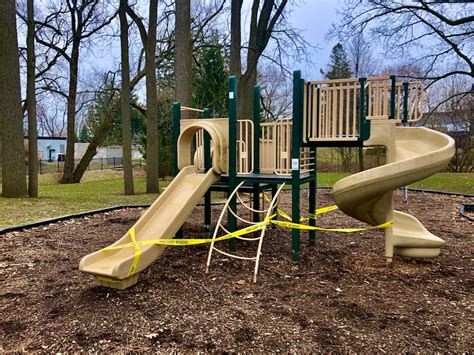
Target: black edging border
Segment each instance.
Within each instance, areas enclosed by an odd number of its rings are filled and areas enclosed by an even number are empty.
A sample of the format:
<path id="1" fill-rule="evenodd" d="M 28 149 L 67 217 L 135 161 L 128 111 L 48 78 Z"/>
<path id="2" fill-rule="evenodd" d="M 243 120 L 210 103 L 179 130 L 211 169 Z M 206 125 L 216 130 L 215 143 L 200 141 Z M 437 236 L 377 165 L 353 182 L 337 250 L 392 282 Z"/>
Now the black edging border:
<path id="1" fill-rule="evenodd" d="M 465 197 L 474 198 L 474 195 L 472 194 L 460 193 L 453 192 L 449 192 L 430 190 L 424 189 L 408 188 L 408 191 L 419 192 L 434 193 L 432 194 L 448 195 L 461 196 Z"/>
<path id="2" fill-rule="evenodd" d="M 37 227 L 54 223 L 71 219 L 84 217 L 100 213 L 103 213 L 126 208 L 146 208 L 150 207 L 150 204 L 141 204 L 137 205 L 118 205 L 110 207 L 88 211 L 53 218 L 31 223 L 8 227 L 0 229 L 0 235 L 10 232 L 19 231 L 25 229 Z M 408 188 L 408 191 L 429 193 L 445 195 L 452 195 L 468 197 L 472 198 L 474 195 L 471 194 L 455 193 L 439 191 Z M 474 204 L 462 203 L 460 207 L 460 214 L 464 217 L 474 222 L 474 219 L 464 214 L 464 211 L 474 210 Z M 333 187 L 327 186 L 322 186 L 317 189 L 328 189 Z M 467 209 L 466 206 L 470 206 Z"/>
<path id="3" fill-rule="evenodd" d="M 96 214 L 108 212 L 121 209 L 130 208 L 148 208 L 151 204 L 144 204 L 142 205 L 118 205 L 110 207 L 88 211 L 75 214 L 71 214 L 53 218 L 31 223 L 8 227 L 0 229 L 0 235 L 5 233 L 17 231 L 21 230 L 50 224 L 75 218 L 79 218 Z"/>
<path id="4" fill-rule="evenodd" d="M 465 211 L 474 211 L 474 203 L 462 203 L 460 206 L 460 213 L 461 215 L 469 220 L 474 222 L 474 218 L 469 216 L 465 214 Z"/>

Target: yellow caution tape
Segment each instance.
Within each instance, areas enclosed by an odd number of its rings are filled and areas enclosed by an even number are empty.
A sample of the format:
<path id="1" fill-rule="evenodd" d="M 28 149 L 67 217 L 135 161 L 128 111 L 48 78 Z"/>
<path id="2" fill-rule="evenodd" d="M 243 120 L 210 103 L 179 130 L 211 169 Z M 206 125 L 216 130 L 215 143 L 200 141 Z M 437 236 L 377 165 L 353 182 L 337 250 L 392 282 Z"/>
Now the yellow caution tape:
<path id="1" fill-rule="evenodd" d="M 379 225 L 370 227 L 362 228 L 327 228 L 312 226 L 301 224 L 290 222 L 274 220 L 269 221 L 273 224 L 280 226 L 294 229 L 309 230 L 329 231 L 334 232 L 338 232 L 349 233 L 358 232 L 376 229 L 383 229 L 388 228 L 393 226 L 393 221 L 389 221 Z"/>
<path id="2" fill-rule="evenodd" d="M 134 272 L 138 264 L 141 254 L 141 250 L 137 244 L 137 242 L 135 236 L 135 230 L 133 226 L 129 229 L 130 238 L 135 249 L 134 256 L 134 258 L 128 274 L 128 277 L 132 275 Z"/>
<path id="3" fill-rule="evenodd" d="M 329 206 L 321 208 L 315 210 L 315 215 L 322 214 L 338 209 L 338 206 L 336 205 L 331 205 L 333 206 Z"/>
<path id="4" fill-rule="evenodd" d="M 262 229 L 269 224 L 270 220 L 276 215 L 274 215 L 256 224 L 236 231 L 214 239 L 158 239 L 152 240 L 136 241 L 134 226 L 129 231 L 132 242 L 103 248 L 102 251 L 118 250 L 131 247 L 135 248 L 134 258 L 127 277 L 130 277 L 135 271 L 139 261 L 142 252 L 139 246 L 154 245 L 181 246 L 190 245 L 194 245 L 215 242 L 233 238 L 251 233 Z M 109 280 L 103 279 L 103 281 L 113 282 Z"/>
<path id="5" fill-rule="evenodd" d="M 155 245 L 178 246 L 193 245 L 202 244 L 221 241 L 224 240 L 229 239 L 247 234 L 263 229 L 268 224 L 273 216 L 265 220 L 256 224 L 236 231 L 222 236 L 214 239 L 209 238 L 205 239 L 159 239 L 138 241 L 112 246 L 106 247 L 101 250 L 104 251 L 117 250 L 132 247 L 137 247 L 149 245 Z"/>
<path id="6" fill-rule="evenodd" d="M 316 219 L 316 215 L 322 214 L 338 209 L 337 205 L 333 205 L 331 206 L 324 207 L 322 208 L 316 209 L 314 214 L 310 214 L 309 213 L 307 217 L 302 217 L 299 222 L 305 222 L 309 220 L 310 219 Z M 292 222 L 292 218 L 286 213 L 282 210 L 278 208 L 277 210 L 277 214 L 281 216 L 285 219 Z"/>
<path id="7" fill-rule="evenodd" d="M 287 220 L 292 221 L 291 217 L 286 213 L 282 210 L 278 208 L 277 209 L 277 214 L 281 216 Z"/>
<path id="8" fill-rule="evenodd" d="M 136 241 L 134 226 L 128 230 L 130 236 L 131 242 L 107 247 L 101 250 L 104 251 L 118 250 L 133 247 L 134 249 L 134 257 L 129 271 L 127 277 L 133 275 L 137 267 L 142 252 L 140 246 L 155 245 L 178 246 L 196 245 L 221 241 L 237 237 L 261 230 L 271 223 L 282 227 L 305 230 L 313 230 L 348 233 L 366 231 L 368 230 L 388 228 L 393 226 L 393 221 L 389 221 L 379 225 L 365 228 L 327 228 L 312 226 L 291 222 L 291 217 L 279 208 L 276 213 L 288 220 L 284 221 L 273 220 L 276 214 L 273 215 L 260 222 L 248 227 L 235 231 L 214 239 L 209 238 L 197 239 L 159 239 Z M 315 215 L 325 213 L 337 209 L 337 206 L 330 206 L 315 210 Z M 101 276 L 96 276 L 97 281 L 120 282 L 116 280 Z"/>
<path id="9" fill-rule="evenodd" d="M 120 280 L 107 277 L 96 275 L 94 276 L 97 281 L 103 281 L 113 283 L 120 283 L 124 281 L 125 280 Z"/>

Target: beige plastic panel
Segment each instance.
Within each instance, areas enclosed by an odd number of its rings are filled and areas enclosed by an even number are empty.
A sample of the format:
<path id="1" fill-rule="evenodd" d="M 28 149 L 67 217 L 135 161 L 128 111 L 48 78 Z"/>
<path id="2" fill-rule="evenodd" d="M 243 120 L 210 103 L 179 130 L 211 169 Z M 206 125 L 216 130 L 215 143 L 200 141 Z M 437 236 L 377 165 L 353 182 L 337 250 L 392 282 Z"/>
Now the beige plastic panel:
<path id="1" fill-rule="evenodd" d="M 172 238 L 190 215 L 195 207 L 212 184 L 221 178 L 211 169 L 207 174 L 197 173 L 194 166 L 189 166 L 182 169 L 171 183 L 138 221 L 134 225 L 137 241 L 151 240 L 165 238 Z M 104 281 L 99 281 L 102 285 L 122 289 L 133 285 L 137 279 L 136 274 L 145 268 L 161 255 L 166 246 L 159 245 L 141 246 L 141 255 L 135 273 L 129 278 L 128 274 L 134 258 L 134 247 L 108 251 L 98 251 L 84 257 L 80 262 L 79 269 L 84 272 L 99 276 L 111 278 L 118 281 L 113 283 Z M 127 232 L 120 240 L 113 244 L 115 246 L 131 242 L 130 236 Z"/>
<path id="2" fill-rule="evenodd" d="M 216 173 L 220 174 L 228 171 L 228 118 L 220 118 L 218 119 L 181 119 L 181 133 L 178 140 L 178 166 L 180 170 L 194 163 L 193 162 L 192 148 L 194 135 L 200 130 L 205 130 L 210 134 L 212 143 L 212 166 Z"/>
<path id="3" fill-rule="evenodd" d="M 372 225 L 378 225 L 390 220 L 394 220 L 394 227 L 385 230 L 385 255 L 390 258 L 395 254 L 415 258 L 428 258 L 437 256 L 445 241 L 426 230 L 417 219 L 409 215 L 393 210 L 393 191 L 398 188 L 423 179 L 445 168 L 454 154 L 454 142 L 452 138 L 439 132 L 424 128 L 397 127 L 393 121 L 372 121 L 371 128 L 371 137 L 365 145 L 387 145 L 387 160 L 388 164 L 352 175 L 337 182 L 333 188 L 333 195 L 336 203 L 342 211 L 351 216 Z"/>

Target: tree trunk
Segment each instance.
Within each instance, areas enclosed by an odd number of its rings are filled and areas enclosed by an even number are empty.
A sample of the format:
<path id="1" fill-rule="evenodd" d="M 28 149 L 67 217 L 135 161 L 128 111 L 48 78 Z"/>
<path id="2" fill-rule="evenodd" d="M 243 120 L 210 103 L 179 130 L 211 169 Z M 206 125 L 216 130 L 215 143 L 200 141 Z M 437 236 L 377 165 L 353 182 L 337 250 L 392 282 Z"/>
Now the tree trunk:
<path id="1" fill-rule="evenodd" d="M 78 73 L 79 50 L 80 42 L 76 38 L 73 42 L 69 66 L 70 71 L 69 76 L 69 90 L 67 100 L 67 136 L 66 153 L 63 174 L 60 183 L 74 183 L 74 156 L 75 134 L 75 126 L 76 104 L 77 95 Z"/>
<path id="2" fill-rule="evenodd" d="M 23 130 L 20 84 L 18 44 L 16 23 L 15 0 L 9 0 L 0 2 L 0 109 L 0 120 L 2 120 L 0 134 L 2 134 L 2 167 L 2 193 L 3 197 L 27 197 L 26 173 L 24 155 Z"/>
<path id="3" fill-rule="evenodd" d="M 363 171 L 364 169 L 364 160 L 363 147 L 358 147 L 358 155 L 359 171 Z"/>
<path id="4" fill-rule="evenodd" d="M 247 68 L 245 72 L 241 77 L 240 84 L 240 100 L 237 102 L 240 107 L 241 118 L 248 119 L 252 119 L 252 108 L 253 88 L 256 84 L 257 78 L 257 69 L 258 61 L 263 51 L 257 51 L 257 16 L 258 4 L 254 3 L 252 10 L 252 16 L 250 29 L 251 33 L 249 39 L 249 47 L 247 55 Z"/>
<path id="5" fill-rule="evenodd" d="M 192 75 L 191 71 L 192 63 L 192 46 L 191 29 L 190 0 L 176 0 L 176 14 L 175 29 L 176 37 L 175 60 L 175 78 L 176 82 L 175 93 L 176 100 L 180 102 L 184 106 L 190 107 L 192 104 Z M 184 111 L 182 117 L 183 118 L 189 118 L 189 112 Z"/>
<path id="6" fill-rule="evenodd" d="M 149 20 L 148 33 L 145 54 L 146 88 L 147 104 L 146 102 L 147 113 L 146 117 L 147 123 L 147 158 L 146 167 L 147 171 L 146 188 L 147 193 L 160 193 L 158 167 L 158 148 L 157 101 L 157 92 L 155 63 L 156 43 L 157 9 L 158 0 L 151 0 L 149 8 Z"/>
<path id="7" fill-rule="evenodd" d="M 235 75 L 238 79 L 241 74 L 241 14 L 242 0 L 232 0 L 231 5 L 231 36 L 230 59 L 230 75 Z"/>
<path id="8" fill-rule="evenodd" d="M 109 112 L 107 112 L 105 117 L 102 122 L 100 126 L 92 137 L 84 155 L 81 159 L 76 168 L 74 172 L 74 178 L 72 182 L 76 183 L 80 182 L 91 161 L 97 152 L 97 148 L 106 140 L 107 135 L 113 124 L 114 118 L 117 113 L 119 109 L 121 104 L 121 100 L 117 100 L 116 102 Z"/>
<path id="9" fill-rule="evenodd" d="M 27 0 L 27 17 L 28 21 L 27 36 L 27 100 L 28 122 L 28 145 L 29 149 L 28 154 L 28 192 L 30 197 L 38 197 L 38 160 L 37 137 L 36 99 L 35 86 L 35 47 L 34 38 L 35 34 L 34 19 L 34 0 Z"/>
<path id="10" fill-rule="evenodd" d="M 239 112 L 240 110 L 240 118 L 245 119 L 252 119 L 252 109 L 253 87 L 256 85 L 257 75 L 256 65 L 252 71 L 247 70 L 245 74 L 241 76 L 240 84 L 239 87 L 240 95 L 238 103 L 240 107 Z"/>
<path id="11" fill-rule="evenodd" d="M 121 114 L 122 136 L 123 158 L 124 190 L 125 195 L 134 195 L 133 167 L 132 164 L 131 143 L 132 145 L 131 136 L 130 98 L 130 76 L 129 59 L 128 24 L 126 12 L 127 0 L 121 0 L 120 3 L 119 16 L 120 20 L 121 62 L 122 69 L 121 74 L 121 79 L 122 83 L 121 88 Z"/>

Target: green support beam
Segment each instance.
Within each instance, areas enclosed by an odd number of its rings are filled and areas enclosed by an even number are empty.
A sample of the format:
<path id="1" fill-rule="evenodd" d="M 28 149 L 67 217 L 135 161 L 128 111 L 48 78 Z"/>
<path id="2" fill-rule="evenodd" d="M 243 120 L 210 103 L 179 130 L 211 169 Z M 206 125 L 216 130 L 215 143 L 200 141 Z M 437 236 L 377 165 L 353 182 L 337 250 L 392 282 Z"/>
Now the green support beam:
<path id="1" fill-rule="evenodd" d="M 409 84 L 408 82 L 404 82 L 403 85 L 403 113 L 402 122 L 405 126 L 407 124 L 408 120 L 408 112 L 409 92 Z"/>
<path id="2" fill-rule="evenodd" d="M 253 155 L 254 173 L 259 175 L 260 171 L 260 137 L 261 133 L 260 128 L 260 87 L 256 84 L 253 91 L 253 109 L 252 116 L 254 129 L 253 136 L 254 143 L 253 150 Z M 260 185 L 257 183 L 253 183 L 253 208 L 256 210 L 260 210 L 259 187 Z M 254 223 L 260 221 L 260 214 L 254 211 L 253 216 Z"/>
<path id="3" fill-rule="evenodd" d="M 359 141 L 364 141 L 370 139 L 370 122 L 366 118 L 366 111 L 368 104 L 368 95 L 366 95 L 365 85 L 367 78 L 359 78 L 360 86 L 360 96 L 359 119 Z"/>
<path id="4" fill-rule="evenodd" d="M 175 177 L 178 173 L 179 171 L 178 164 L 178 149 L 177 144 L 180 133 L 181 106 L 179 102 L 173 102 L 172 108 L 173 120 L 173 130 L 172 134 L 173 144 L 173 172 Z"/>
<path id="5" fill-rule="evenodd" d="M 172 134 L 174 151 L 173 158 L 173 169 L 175 178 L 179 173 L 178 162 L 178 145 L 177 145 L 180 132 L 181 107 L 181 105 L 179 102 L 173 102 L 172 108 L 173 116 L 173 130 Z M 183 238 L 183 231 L 181 227 L 175 235 L 176 238 Z"/>
<path id="6" fill-rule="evenodd" d="M 309 207 L 309 213 L 314 214 L 316 209 L 317 195 L 317 175 L 316 164 L 317 162 L 316 147 L 311 147 L 310 149 L 312 154 L 314 155 L 314 167 L 313 178 L 309 184 L 309 199 L 308 203 Z M 316 239 L 316 230 L 310 230 L 308 234 L 309 234 L 309 245 L 314 247 Z M 316 219 L 309 219 L 309 226 L 316 226 Z"/>
<path id="7" fill-rule="evenodd" d="M 206 231 L 210 231 L 212 222 L 211 205 L 211 192 L 209 189 L 204 196 L 204 228 Z M 210 140 L 210 136 L 208 132 L 204 130 L 204 165 L 206 173 L 212 167 L 211 152 Z M 211 118 L 211 109 L 205 107 L 203 114 L 203 118 Z"/>
<path id="8" fill-rule="evenodd" d="M 228 159 L 229 163 L 228 174 L 229 196 L 237 185 L 236 155 L 237 113 L 237 80 L 235 76 L 230 76 L 228 84 L 228 91 L 229 99 L 228 103 L 229 115 L 229 130 Z M 237 230 L 237 221 L 235 217 L 232 213 L 228 212 L 228 230 L 231 232 Z M 236 197 L 235 196 L 230 200 L 229 207 L 236 212 L 237 208 Z M 231 252 L 235 252 L 235 239 L 229 239 L 229 247 Z"/>
<path id="9" fill-rule="evenodd" d="M 302 103 L 303 99 L 302 84 L 301 72 L 298 70 L 293 73 L 293 119 L 292 136 L 291 164 L 292 172 L 292 219 L 293 223 L 300 223 L 300 166 L 299 162 L 301 142 Z M 300 259 L 300 229 L 292 229 L 292 257 L 295 262 Z"/>
<path id="10" fill-rule="evenodd" d="M 391 85 L 390 102 L 390 114 L 389 118 L 391 119 L 395 119 L 396 115 L 395 109 L 396 105 L 395 106 L 396 96 L 396 77 L 395 75 L 391 75 L 390 77 L 391 81 Z"/>

